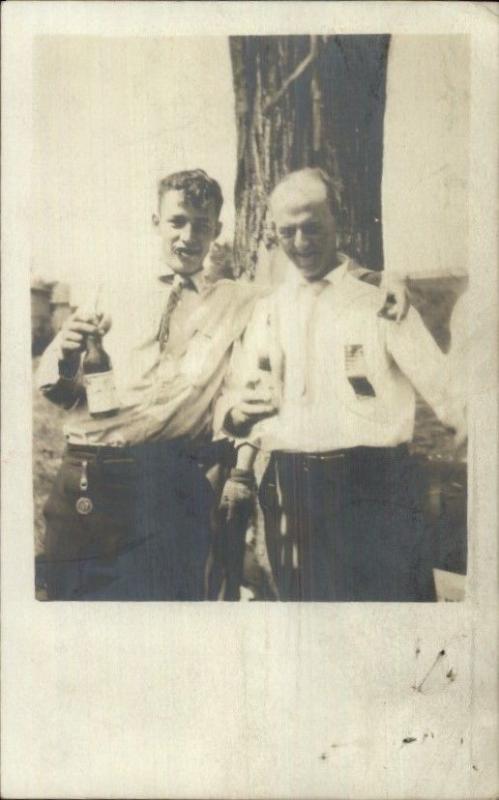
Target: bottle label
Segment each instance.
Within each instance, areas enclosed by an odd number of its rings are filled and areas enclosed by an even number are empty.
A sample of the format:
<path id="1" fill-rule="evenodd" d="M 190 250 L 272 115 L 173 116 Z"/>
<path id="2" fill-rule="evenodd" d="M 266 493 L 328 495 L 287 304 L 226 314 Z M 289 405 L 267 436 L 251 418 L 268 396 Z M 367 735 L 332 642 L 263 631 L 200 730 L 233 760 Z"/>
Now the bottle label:
<path id="1" fill-rule="evenodd" d="M 118 409 L 119 405 L 114 380 L 113 370 L 100 373 L 86 374 L 85 381 L 88 409 L 90 414 L 101 414 Z"/>

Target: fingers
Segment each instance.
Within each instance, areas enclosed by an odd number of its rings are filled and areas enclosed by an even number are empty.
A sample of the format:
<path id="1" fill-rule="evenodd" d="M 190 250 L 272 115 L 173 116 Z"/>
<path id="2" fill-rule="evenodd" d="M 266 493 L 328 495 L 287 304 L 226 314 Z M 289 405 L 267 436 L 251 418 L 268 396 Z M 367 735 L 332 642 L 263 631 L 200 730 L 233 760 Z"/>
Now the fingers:
<path id="1" fill-rule="evenodd" d="M 409 299 L 407 295 L 404 295 L 404 302 L 399 321 L 401 321 L 405 319 L 409 311 L 410 305 Z"/>
<path id="2" fill-rule="evenodd" d="M 253 401 L 241 401 L 237 407 L 239 411 L 242 415 L 250 417 L 264 415 L 268 415 L 273 413 L 277 410 L 271 400 L 263 401 L 251 400 Z"/>
<path id="3" fill-rule="evenodd" d="M 97 321 L 97 317 L 96 313 L 84 307 L 78 307 L 74 312 L 69 319 L 81 322 L 89 323 L 95 325 Z"/>
<path id="4" fill-rule="evenodd" d="M 65 344 L 70 342 L 75 343 L 81 343 L 84 337 L 83 334 L 73 330 L 69 330 L 65 332 L 63 337 Z"/>
<path id="5" fill-rule="evenodd" d="M 64 330 L 68 332 L 72 332 L 86 334 L 91 334 L 97 332 L 97 327 L 95 324 L 81 321 L 76 319 L 70 321 L 64 326 Z"/>
<path id="6" fill-rule="evenodd" d="M 63 352 L 68 355 L 73 354 L 84 349 L 87 336 L 98 333 L 103 335 L 111 328 L 111 319 L 109 315 L 100 315 L 97 319 L 96 315 L 84 309 L 77 309 L 66 321 L 61 329 L 62 340 L 61 344 Z"/>
<path id="7" fill-rule="evenodd" d="M 62 351 L 69 351 L 74 352 L 78 351 L 82 349 L 82 342 L 78 342 L 69 340 L 64 340 L 62 343 Z"/>
<path id="8" fill-rule="evenodd" d="M 378 316 L 385 319 L 399 323 L 406 318 L 409 308 L 409 303 L 405 291 L 402 295 L 388 294 L 382 307 L 378 312 Z"/>
<path id="9" fill-rule="evenodd" d="M 96 332 L 97 328 L 94 322 L 88 319 L 87 315 L 83 314 L 77 311 L 66 320 L 61 329 L 63 344 L 63 348 L 71 343 L 76 343 L 81 346 L 85 336 Z"/>
<path id="10" fill-rule="evenodd" d="M 407 295 L 404 290 L 400 295 L 398 293 L 395 297 L 395 305 L 393 309 L 395 316 L 395 321 L 399 323 L 404 320 L 407 315 L 410 306 L 409 301 Z"/>
<path id="11" fill-rule="evenodd" d="M 222 498 L 218 509 L 219 515 L 219 523 L 223 526 L 228 524 L 234 517 L 234 503 L 229 496 L 222 496 Z"/>
<path id="12" fill-rule="evenodd" d="M 110 329 L 112 322 L 110 315 L 104 313 L 96 314 L 83 308 L 79 308 L 71 315 L 65 323 L 65 327 L 80 331 L 84 333 L 95 333 L 97 331 L 103 335 Z"/>
<path id="13" fill-rule="evenodd" d="M 64 333 L 61 343 L 62 351 L 65 356 L 68 356 L 82 351 L 84 346 L 84 337 L 82 334 L 75 331 L 68 331 Z"/>
<path id="14" fill-rule="evenodd" d="M 385 296 L 384 302 L 382 306 L 378 312 L 378 316 L 390 320 L 394 320 L 396 316 L 396 303 L 395 296 L 391 293 L 387 293 Z"/>
<path id="15" fill-rule="evenodd" d="M 397 321 L 397 315 L 393 308 L 387 307 L 386 303 L 378 312 L 378 316 L 381 318 L 386 319 L 390 321 Z"/>
<path id="16" fill-rule="evenodd" d="M 64 353 L 72 353 L 83 350 L 84 346 L 85 338 L 89 333 L 95 332 L 95 326 L 75 320 L 70 320 L 61 330 L 62 338 L 61 345 Z"/>
<path id="17" fill-rule="evenodd" d="M 262 403 L 270 403 L 272 400 L 272 393 L 268 390 L 261 389 L 257 391 L 251 391 L 246 388 L 242 393 L 241 397 L 241 401 L 248 404 Z"/>
<path id="18" fill-rule="evenodd" d="M 108 314 L 102 314 L 98 321 L 98 328 L 100 335 L 104 335 L 108 332 L 111 327 L 112 323 L 111 316 Z"/>
<path id="19" fill-rule="evenodd" d="M 275 415 L 277 411 L 275 407 L 259 407 L 250 406 L 249 408 L 243 407 L 232 413 L 232 419 L 236 426 L 251 426 L 260 421 Z"/>

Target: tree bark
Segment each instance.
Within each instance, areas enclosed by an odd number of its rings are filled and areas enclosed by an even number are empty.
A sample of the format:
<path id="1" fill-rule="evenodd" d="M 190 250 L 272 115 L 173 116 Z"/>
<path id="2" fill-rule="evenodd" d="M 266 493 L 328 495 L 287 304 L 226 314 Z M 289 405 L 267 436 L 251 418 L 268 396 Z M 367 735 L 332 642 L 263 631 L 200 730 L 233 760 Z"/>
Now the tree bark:
<path id="1" fill-rule="evenodd" d="M 381 183 L 386 71 L 389 36 L 257 36 L 253 37 L 231 37 L 230 46 L 236 105 L 238 156 L 235 198 L 237 216 L 235 236 L 235 259 L 237 272 L 253 277 L 262 243 L 269 249 L 275 244 L 267 208 L 267 197 L 275 185 L 287 172 L 307 166 L 321 166 L 339 182 L 340 217 L 338 221 L 339 247 L 370 267 L 381 268 L 383 263 L 381 220 Z"/>

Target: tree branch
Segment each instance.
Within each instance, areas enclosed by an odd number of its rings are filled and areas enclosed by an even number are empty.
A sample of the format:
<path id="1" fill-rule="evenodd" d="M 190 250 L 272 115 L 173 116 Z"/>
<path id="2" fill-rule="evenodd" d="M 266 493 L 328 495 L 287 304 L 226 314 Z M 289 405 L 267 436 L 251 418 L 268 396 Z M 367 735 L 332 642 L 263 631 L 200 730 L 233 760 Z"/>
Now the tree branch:
<path id="1" fill-rule="evenodd" d="M 305 58 L 288 77 L 284 82 L 279 90 L 264 103 L 262 111 L 266 115 L 272 107 L 277 104 L 282 97 L 286 92 L 291 84 L 297 80 L 314 61 L 318 54 L 318 36 L 310 36 L 311 43 L 310 52 Z"/>

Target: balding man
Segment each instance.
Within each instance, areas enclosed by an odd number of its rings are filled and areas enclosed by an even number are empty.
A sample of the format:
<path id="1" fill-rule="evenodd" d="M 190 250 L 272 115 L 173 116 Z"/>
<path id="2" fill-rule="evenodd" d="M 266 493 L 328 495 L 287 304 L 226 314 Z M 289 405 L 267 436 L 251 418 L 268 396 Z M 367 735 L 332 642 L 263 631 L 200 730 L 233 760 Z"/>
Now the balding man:
<path id="1" fill-rule="evenodd" d="M 275 188 L 270 201 L 279 243 L 291 263 L 284 284 L 258 303 L 245 335 L 244 360 L 239 370 L 240 394 L 225 418 L 226 428 L 246 440 L 241 453 L 260 448 L 273 453 L 259 492 L 265 517 L 267 549 L 281 600 L 330 601 L 424 601 L 434 599 L 432 574 L 419 495 L 419 479 L 407 449 L 414 430 L 416 390 L 420 392 L 444 423 L 453 429 L 461 440 L 465 435 L 464 408 L 449 395 L 448 363 L 413 308 L 398 325 L 379 316 L 381 290 L 358 280 L 358 265 L 336 249 L 336 207 L 334 185 L 320 169 L 305 169 L 290 174 Z M 270 367 L 270 382 L 261 368 Z M 251 456 L 242 467 L 249 472 Z"/>

